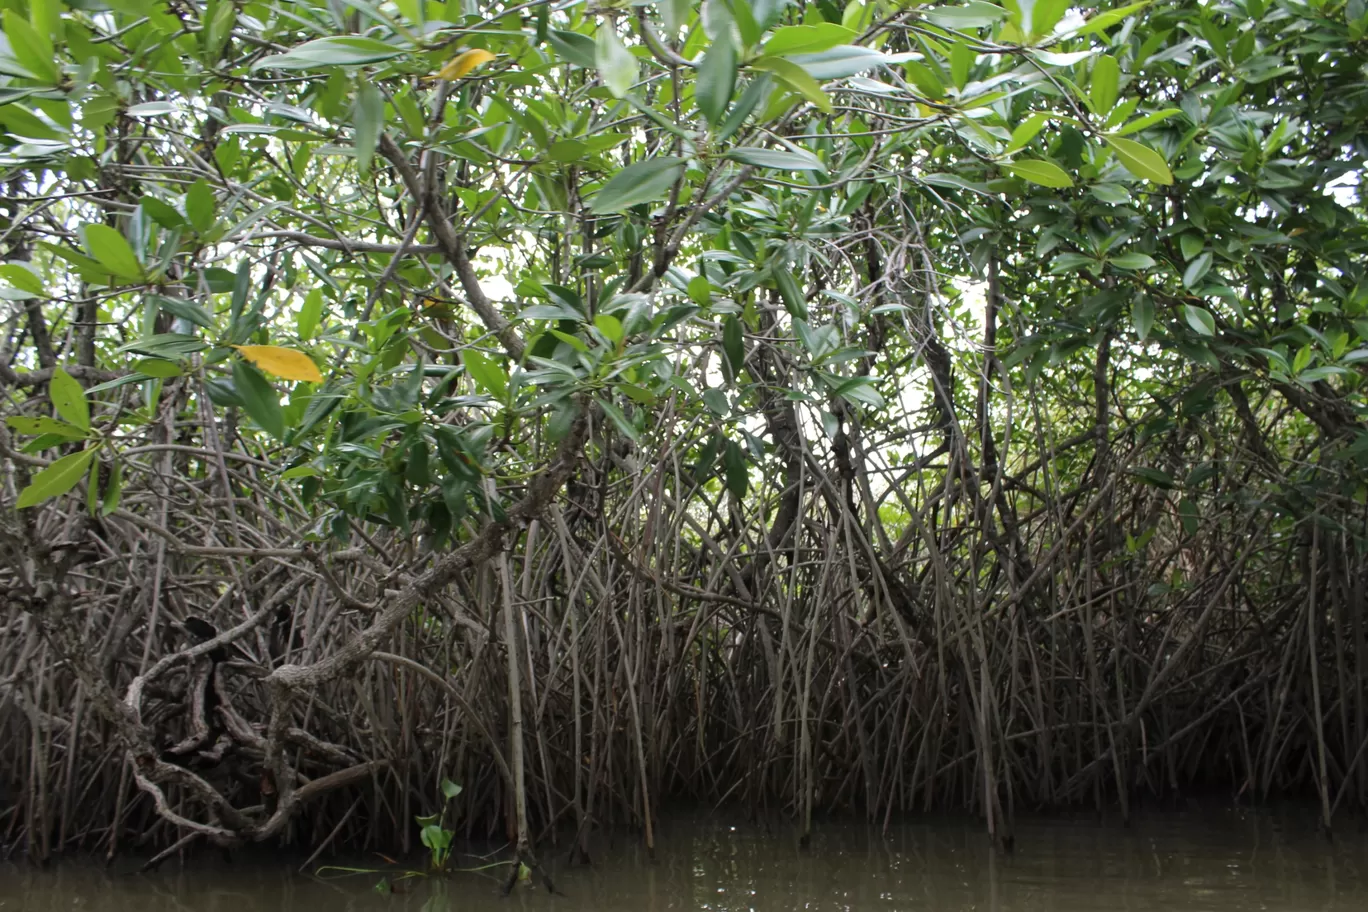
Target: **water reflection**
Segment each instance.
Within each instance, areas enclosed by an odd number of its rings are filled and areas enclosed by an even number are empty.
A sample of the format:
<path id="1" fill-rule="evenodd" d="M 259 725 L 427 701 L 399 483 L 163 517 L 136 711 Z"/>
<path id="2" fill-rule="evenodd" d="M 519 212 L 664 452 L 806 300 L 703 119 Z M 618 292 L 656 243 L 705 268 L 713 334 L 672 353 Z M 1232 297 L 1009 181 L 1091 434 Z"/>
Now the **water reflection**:
<path id="1" fill-rule="evenodd" d="M 447 912 L 451 910 L 555 910 L 559 912 L 663 912 L 677 909 L 716 912 L 777 912 L 781 910 L 896 910 L 1020 912 L 1295 910 L 1368 910 L 1368 837 L 1348 833 L 1327 844 L 1302 820 L 1241 811 L 1216 814 L 1159 816 L 1125 828 L 1085 821 L 1036 823 L 1020 827 L 1017 853 L 1005 858 L 991 852 L 979 828 L 966 823 L 930 823 L 897 827 L 884 834 L 858 826 L 825 826 L 816 833 L 809 851 L 801 851 L 790 828 L 745 826 L 724 821 L 674 820 L 666 824 L 654 864 L 632 842 L 600 845 L 594 869 L 552 866 L 564 897 L 522 888 L 507 900 L 499 895 L 498 873 L 459 875 L 444 883 L 420 883 L 410 893 L 384 896 L 371 889 L 375 878 L 328 881 L 257 863 L 200 863 L 147 876 L 120 874 L 69 863 L 47 872 L 0 867 L 0 912 L 104 912 Z"/>

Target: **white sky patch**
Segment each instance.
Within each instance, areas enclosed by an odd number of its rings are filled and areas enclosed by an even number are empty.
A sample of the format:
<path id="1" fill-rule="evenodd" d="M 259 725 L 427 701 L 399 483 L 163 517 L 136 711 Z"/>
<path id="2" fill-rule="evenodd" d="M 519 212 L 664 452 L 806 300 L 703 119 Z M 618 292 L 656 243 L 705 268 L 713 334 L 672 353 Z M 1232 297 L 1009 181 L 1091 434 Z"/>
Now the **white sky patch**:
<path id="1" fill-rule="evenodd" d="M 1326 190 L 1330 192 L 1338 203 L 1342 206 L 1349 207 L 1356 205 L 1360 202 L 1361 171 L 1352 171 L 1343 175 L 1326 185 Z"/>
<path id="2" fill-rule="evenodd" d="M 499 301 L 514 300 L 516 296 L 513 285 L 505 276 L 512 268 L 509 262 L 510 251 L 503 248 L 487 248 L 480 251 L 475 261 L 477 268 L 486 273 L 480 277 L 480 284 L 488 298 Z"/>
<path id="3" fill-rule="evenodd" d="M 514 298 L 514 287 L 503 275 L 495 274 L 481 278 L 481 284 L 487 296 L 496 300 L 510 300 Z"/>

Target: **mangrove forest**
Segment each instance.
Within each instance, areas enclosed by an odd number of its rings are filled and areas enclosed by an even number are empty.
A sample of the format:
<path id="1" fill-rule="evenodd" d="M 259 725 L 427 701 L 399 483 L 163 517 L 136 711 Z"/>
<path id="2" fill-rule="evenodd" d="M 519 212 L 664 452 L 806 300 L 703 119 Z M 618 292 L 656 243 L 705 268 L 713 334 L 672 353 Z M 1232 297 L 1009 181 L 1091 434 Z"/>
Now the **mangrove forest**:
<path id="1" fill-rule="evenodd" d="M 68 852 L 149 860 L 218 846 L 427 855 L 440 868 L 461 840 L 493 841 L 534 872 L 548 853 L 589 862 L 594 833 L 625 832 L 651 852 L 673 806 L 724 808 L 780 820 L 804 841 L 832 818 L 884 825 L 926 813 L 970 815 L 1005 848 L 1021 815 L 1068 808 L 1116 813 L 1213 790 L 1237 802 L 1308 801 L 1326 832 L 1368 811 L 1368 217 L 1361 191 L 1368 140 L 1368 4 L 1363 0 L 848 0 L 0 0 L 0 853 L 42 861 Z"/>

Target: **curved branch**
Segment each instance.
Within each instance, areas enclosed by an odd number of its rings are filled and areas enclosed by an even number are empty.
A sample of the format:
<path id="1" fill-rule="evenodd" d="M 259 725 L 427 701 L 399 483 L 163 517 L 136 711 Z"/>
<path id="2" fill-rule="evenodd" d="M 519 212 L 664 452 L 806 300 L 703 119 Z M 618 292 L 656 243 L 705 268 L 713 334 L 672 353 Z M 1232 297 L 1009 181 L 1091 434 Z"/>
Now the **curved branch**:
<path id="1" fill-rule="evenodd" d="M 404 152 L 388 134 L 381 134 L 378 151 L 397 169 L 407 190 L 417 205 L 422 207 L 425 217 L 442 253 L 453 265 L 469 303 L 484 324 L 500 341 L 509 355 L 518 362 L 522 359 L 525 349 L 524 340 L 485 295 L 465 248 L 465 238 L 458 233 L 444 212 L 439 200 L 424 191 L 422 182 Z"/>
<path id="2" fill-rule="evenodd" d="M 369 625 L 329 657 L 309 666 L 289 664 L 277 668 L 268 678 L 269 684 L 292 690 L 314 687 L 347 673 L 372 654 L 423 601 L 449 584 L 459 575 L 482 564 L 503 549 L 509 534 L 542 514 L 578 465 L 588 432 L 588 422 L 582 405 L 579 413 L 549 466 L 531 482 L 523 499 L 507 511 L 505 518 L 490 521 L 470 541 L 438 561 L 436 565 L 397 592 Z"/>

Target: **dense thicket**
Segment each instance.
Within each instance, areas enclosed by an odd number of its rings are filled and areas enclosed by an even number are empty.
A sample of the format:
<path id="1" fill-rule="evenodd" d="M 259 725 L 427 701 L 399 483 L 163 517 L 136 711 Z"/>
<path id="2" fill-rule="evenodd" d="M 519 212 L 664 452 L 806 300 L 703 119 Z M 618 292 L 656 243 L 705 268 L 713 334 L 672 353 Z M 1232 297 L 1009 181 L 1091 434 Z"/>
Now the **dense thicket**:
<path id="1" fill-rule="evenodd" d="M 1287 791 L 1317 796 L 1323 817 L 1368 804 L 1368 646 L 1365 642 L 1368 287 L 1364 280 L 1365 3 L 1241 0 L 1115 7 L 1048 1 L 929 6 L 895 0 L 570 2 L 0 0 L 0 277 L 5 329 L 0 337 L 0 841 L 34 854 L 261 841 L 406 848 L 439 805 L 463 834 L 509 834 L 525 857 L 549 832 L 631 823 L 653 841 L 653 814 L 666 800 L 695 799 L 786 812 L 806 830 L 820 811 L 849 809 L 877 820 L 931 806 L 973 810 L 1004 838 L 1021 809 L 1222 787 L 1248 801 Z"/>

